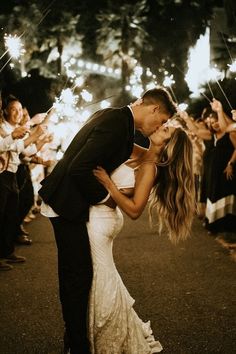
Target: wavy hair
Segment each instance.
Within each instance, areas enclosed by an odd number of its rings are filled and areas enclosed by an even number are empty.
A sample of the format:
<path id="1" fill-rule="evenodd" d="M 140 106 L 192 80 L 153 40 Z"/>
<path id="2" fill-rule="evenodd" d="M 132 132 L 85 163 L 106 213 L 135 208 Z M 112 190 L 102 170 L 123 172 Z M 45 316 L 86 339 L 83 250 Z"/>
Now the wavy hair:
<path id="1" fill-rule="evenodd" d="M 149 214 L 151 222 L 154 209 L 157 215 L 159 223 L 159 231 L 162 231 L 163 227 L 166 227 L 168 231 L 170 240 L 176 244 L 179 240 L 184 240 L 189 236 L 191 228 L 193 216 L 196 208 L 195 197 L 194 175 L 193 172 L 193 150 L 191 140 L 182 128 L 176 128 L 171 137 L 167 142 L 162 152 L 158 164 L 157 162 L 158 172 L 155 185 L 154 186 L 150 198 Z"/>

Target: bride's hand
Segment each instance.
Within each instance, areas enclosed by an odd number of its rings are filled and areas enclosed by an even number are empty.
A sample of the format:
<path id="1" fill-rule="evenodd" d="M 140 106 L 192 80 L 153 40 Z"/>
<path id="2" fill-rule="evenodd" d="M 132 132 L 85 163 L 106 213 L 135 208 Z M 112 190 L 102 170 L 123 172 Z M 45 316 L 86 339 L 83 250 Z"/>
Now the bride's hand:
<path id="1" fill-rule="evenodd" d="M 98 166 L 97 168 L 93 170 L 93 173 L 97 179 L 104 187 L 108 188 L 111 182 L 111 180 L 109 176 L 106 171 L 102 167 Z"/>

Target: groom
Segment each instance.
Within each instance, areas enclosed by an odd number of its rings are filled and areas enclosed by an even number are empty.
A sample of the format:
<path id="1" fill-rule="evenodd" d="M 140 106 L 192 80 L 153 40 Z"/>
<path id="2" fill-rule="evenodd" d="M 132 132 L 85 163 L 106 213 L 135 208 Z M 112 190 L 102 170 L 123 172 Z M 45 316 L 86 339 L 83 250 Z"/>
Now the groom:
<path id="1" fill-rule="evenodd" d="M 54 168 L 50 175 L 43 180 L 39 195 L 43 198 L 42 214 L 49 217 L 53 226 L 58 250 L 58 265 L 60 296 L 68 341 L 71 354 L 85 354 L 90 353 L 87 335 L 87 314 L 88 298 L 92 280 L 92 265 L 89 242 L 86 226 L 89 216 L 89 206 L 102 202 L 112 207 L 112 201 L 104 187 L 95 178 L 92 171 L 98 165 L 111 172 L 130 157 L 133 148 L 135 128 L 148 137 L 176 112 L 176 107 L 167 91 L 162 88 L 155 88 L 145 92 L 141 99 L 128 106 L 117 108 L 108 108 L 94 113 L 74 138 L 65 152 L 63 157 Z"/>

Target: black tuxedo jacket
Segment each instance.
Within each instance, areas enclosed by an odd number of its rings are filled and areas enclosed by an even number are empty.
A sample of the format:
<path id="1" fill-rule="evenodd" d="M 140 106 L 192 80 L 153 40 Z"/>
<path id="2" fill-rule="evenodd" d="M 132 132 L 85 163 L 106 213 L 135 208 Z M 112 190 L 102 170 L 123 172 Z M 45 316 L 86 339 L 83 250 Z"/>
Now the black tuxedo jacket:
<path id="1" fill-rule="evenodd" d="M 51 206 L 55 212 L 66 219 L 71 220 L 81 219 L 87 220 L 89 207 L 91 205 L 96 204 L 106 196 L 107 192 L 103 186 L 97 181 L 92 172 L 95 167 L 101 166 L 109 173 L 130 157 L 133 148 L 134 136 L 134 123 L 132 114 L 128 106 L 120 108 L 110 108 L 98 111 L 94 114 L 78 132 L 66 150 L 63 157 L 54 168 L 50 175 L 45 178 L 41 183 L 43 187 L 39 190 L 39 194 L 45 202 Z"/>

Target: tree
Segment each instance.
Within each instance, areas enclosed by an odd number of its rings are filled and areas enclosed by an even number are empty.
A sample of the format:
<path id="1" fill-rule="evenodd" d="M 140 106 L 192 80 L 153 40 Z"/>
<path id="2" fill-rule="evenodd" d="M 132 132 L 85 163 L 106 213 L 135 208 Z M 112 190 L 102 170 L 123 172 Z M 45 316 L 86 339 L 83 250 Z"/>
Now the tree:
<path id="1" fill-rule="evenodd" d="M 175 83 L 174 90 L 178 92 L 178 97 L 179 101 L 185 99 L 189 94 L 188 88 L 184 80 L 184 76 L 187 70 L 187 63 L 189 48 L 195 44 L 200 35 L 204 33 L 212 14 L 212 9 L 214 5 L 214 1 L 208 0 L 190 1 L 184 0 L 180 1 L 170 0 L 166 1 L 162 0 L 157 1 L 153 0 L 148 0 L 149 9 L 147 26 L 146 30 L 149 34 L 150 46 L 151 50 L 147 51 L 144 57 L 144 64 L 150 67 L 153 73 L 156 73 L 161 83 L 166 72 L 174 75 Z"/>
<path id="2" fill-rule="evenodd" d="M 121 68 L 121 83 L 122 93 L 124 94 L 126 86 L 129 80 L 130 75 L 135 65 L 141 58 L 142 48 L 148 45 L 147 34 L 144 28 L 144 25 L 147 20 L 147 9 L 146 0 L 141 0 L 133 4 L 129 3 L 121 4 L 117 12 L 118 3 L 110 2 L 106 10 L 96 16 L 101 26 L 97 31 L 97 53 L 101 55 L 106 65 L 115 68 Z"/>

